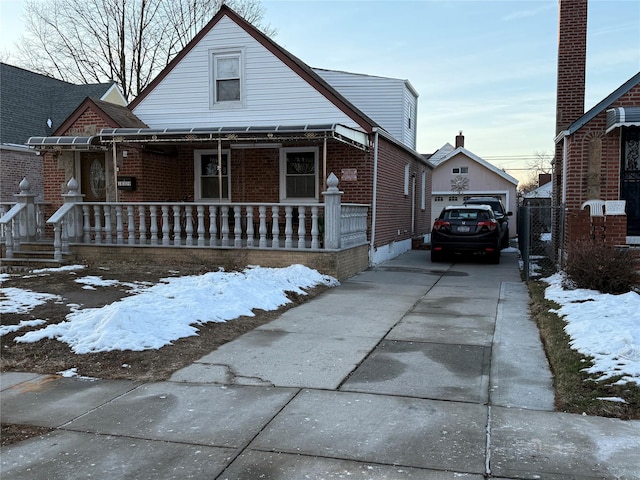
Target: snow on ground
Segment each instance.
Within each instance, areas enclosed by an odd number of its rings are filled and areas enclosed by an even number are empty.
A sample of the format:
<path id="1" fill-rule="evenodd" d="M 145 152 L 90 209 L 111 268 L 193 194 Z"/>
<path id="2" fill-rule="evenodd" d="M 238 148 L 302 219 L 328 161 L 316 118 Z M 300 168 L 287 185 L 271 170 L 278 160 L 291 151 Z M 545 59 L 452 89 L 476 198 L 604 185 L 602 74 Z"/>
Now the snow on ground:
<path id="1" fill-rule="evenodd" d="M 562 287 L 563 278 L 562 274 L 556 274 L 543 280 L 549 285 L 545 291 L 545 298 L 561 305 L 555 312 L 567 322 L 565 330 L 571 339 L 571 346 L 584 355 L 593 357 L 593 365 L 585 370 L 589 373 L 597 375 L 600 381 L 619 375 L 623 376 L 617 383 L 624 384 L 631 382 L 640 384 L 640 294 L 633 292 L 619 295 L 603 294 L 597 291 L 582 289 L 568 290 Z"/>
<path id="2" fill-rule="evenodd" d="M 10 287 L 0 288 L 0 314 L 14 313 L 19 314 L 23 314 L 27 313 L 37 306 L 44 304 L 49 301 L 62 301 L 61 297 L 57 295 L 45 293 L 41 293 Z"/>
<path id="3" fill-rule="evenodd" d="M 302 265 L 293 265 L 286 268 L 250 267 L 241 272 L 210 272 L 202 275 L 165 278 L 159 283 L 104 307 L 72 311 L 63 322 L 28 332 L 16 338 L 16 342 L 36 342 L 45 338 L 52 338 L 67 343 L 76 354 L 117 350 L 132 350 L 137 351 L 160 348 L 180 338 L 197 334 L 197 326 L 207 322 L 223 322 L 243 316 L 253 316 L 253 309 L 274 310 L 290 302 L 286 295 L 287 291 L 305 294 L 304 289 L 322 284 L 335 287 L 337 280 Z M 26 297 L 39 294 L 23 291 Z M 99 280 L 93 279 L 94 284 L 99 284 Z M 3 304 L 0 313 L 5 313 Z"/>

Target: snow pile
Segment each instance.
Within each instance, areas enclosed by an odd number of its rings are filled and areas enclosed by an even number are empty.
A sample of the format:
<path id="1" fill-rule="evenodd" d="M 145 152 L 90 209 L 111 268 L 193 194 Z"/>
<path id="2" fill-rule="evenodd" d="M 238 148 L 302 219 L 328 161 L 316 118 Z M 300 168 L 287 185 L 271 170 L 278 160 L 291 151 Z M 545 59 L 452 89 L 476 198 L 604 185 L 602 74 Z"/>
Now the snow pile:
<path id="1" fill-rule="evenodd" d="M 67 316 L 66 321 L 33 331 L 16 338 L 16 342 L 35 342 L 45 338 L 51 338 L 67 343 L 76 354 L 117 350 L 130 350 L 137 351 L 160 348 L 180 338 L 197 334 L 197 325 L 209 322 L 223 322 L 243 316 L 253 316 L 253 309 L 274 310 L 290 302 L 285 292 L 306 293 L 303 289 L 322 284 L 330 286 L 338 285 L 337 280 L 302 265 L 293 265 L 286 268 L 249 267 L 242 272 L 212 272 L 201 275 L 161 279 L 161 283 L 148 288 L 137 294 L 103 307 L 74 311 Z"/>
<path id="2" fill-rule="evenodd" d="M 634 292 L 618 295 L 604 294 L 597 291 L 582 289 L 567 290 L 562 287 L 563 276 L 559 273 L 543 280 L 549 285 L 545 291 L 545 298 L 562 305 L 554 312 L 563 317 L 567 323 L 565 330 L 571 339 L 571 346 L 584 355 L 593 357 L 593 366 L 585 370 L 589 373 L 600 374 L 599 380 L 605 380 L 619 375 L 623 376 L 618 383 L 634 382 L 640 384 L 640 295 Z"/>
<path id="3" fill-rule="evenodd" d="M 23 314 L 27 313 L 37 306 L 44 304 L 51 300 L 56 301 L 62 301 L 61 297 L 57 295 L 45 293 L 41 293 L 10 287 L 0 288 L 0 313 L 5 314 L 10 313 Z"/>

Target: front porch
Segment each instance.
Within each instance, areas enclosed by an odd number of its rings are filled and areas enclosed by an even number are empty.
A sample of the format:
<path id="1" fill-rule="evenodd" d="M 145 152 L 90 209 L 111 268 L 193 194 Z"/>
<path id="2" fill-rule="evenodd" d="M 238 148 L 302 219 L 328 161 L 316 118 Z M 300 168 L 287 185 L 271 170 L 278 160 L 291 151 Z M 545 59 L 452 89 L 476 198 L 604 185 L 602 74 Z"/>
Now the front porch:
<path id="1" fill-rule="evenodd" d="M 300 263 L 342 280 L 368 267 L 369 263 L 367 230 L 368 204 L 342 204 L 337 177 L 331 173 L 327 180 L 327 190 L 322 193 L 325 203 L 209 203 L 173 202 L 84 202 L 75 179 L 68 181 L 68 193 L 64 195 L 64 204 L 44 223 L 38 217 L 33 198 L 28 192 L 28 182 L 22 182 L 18 201 L 0 220 L 2 231 L 2 266 L 28 262 L 21 257 L 30 241 L 51 246 L 49 261 L 61 264 L 72 255 L 87 262 L 118 261 L 180 263 L 202 263 L 238 267 L 254 264 L 277 267 Z"/>

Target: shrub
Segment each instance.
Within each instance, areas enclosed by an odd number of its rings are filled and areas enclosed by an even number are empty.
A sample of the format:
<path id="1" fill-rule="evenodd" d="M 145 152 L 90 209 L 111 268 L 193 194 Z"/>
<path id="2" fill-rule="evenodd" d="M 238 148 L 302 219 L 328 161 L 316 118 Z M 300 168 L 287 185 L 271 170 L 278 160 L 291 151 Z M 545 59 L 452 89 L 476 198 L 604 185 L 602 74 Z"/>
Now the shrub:
<path id="1" fill-rule="evenodd" d="M 591 241 L 576 241 L 569 248 L 565 271 L 570 281 L 575 287 L 596 290 L 605 293 L 617 294 L 629 292 L 640 282 L 640 277 L 637 270 L 637 259 L 627 250 L 608 246 Z"/>

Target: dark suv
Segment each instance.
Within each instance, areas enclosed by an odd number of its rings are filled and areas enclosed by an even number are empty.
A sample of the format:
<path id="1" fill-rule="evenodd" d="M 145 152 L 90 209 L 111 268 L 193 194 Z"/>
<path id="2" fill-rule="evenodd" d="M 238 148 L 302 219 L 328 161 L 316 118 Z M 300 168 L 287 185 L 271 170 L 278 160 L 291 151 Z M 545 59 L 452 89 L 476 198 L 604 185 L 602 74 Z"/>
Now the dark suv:
<path id="1" fill-rule="evenodd" d="M 512 212 L 506 210 L 501 200 L 496 197 L 470 197 L 464 201 L 464 205 L 489 205 L 492 209 L 500 227 L 501 248 L 507 248 L 509 245 L 509 221 L 508 217 L 512 216 Z"/>
<path id="2" fill-rule="evenodd" d="M 500 227 L 491 207 L 485 204 L 470 206 L 448 206 L 444 208 L 434 223 L 431 235 L 431 262 L 437 262 L 443 259 L 444 255 L 448 253 L 484 253 L 492 263 L 499 263 L 501 246 L 500 241 Z"/>

